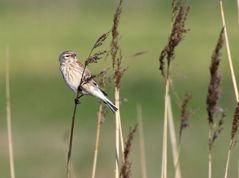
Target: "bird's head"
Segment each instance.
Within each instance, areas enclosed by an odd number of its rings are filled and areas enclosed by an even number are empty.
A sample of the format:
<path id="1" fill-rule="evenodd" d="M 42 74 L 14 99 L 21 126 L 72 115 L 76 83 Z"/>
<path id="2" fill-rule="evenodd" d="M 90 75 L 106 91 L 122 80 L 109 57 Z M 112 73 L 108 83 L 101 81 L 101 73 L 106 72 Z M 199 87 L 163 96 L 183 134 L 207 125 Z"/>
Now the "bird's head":
<path id="1" fill-rule="evenodd" d="M 76 52 L 70 51 L 65 51 L 61 53 L 59 57 L 59 61 L 61 65 L 62 64 L 66 62 L 73 62 L 77 60 L 76 57 Z"/>

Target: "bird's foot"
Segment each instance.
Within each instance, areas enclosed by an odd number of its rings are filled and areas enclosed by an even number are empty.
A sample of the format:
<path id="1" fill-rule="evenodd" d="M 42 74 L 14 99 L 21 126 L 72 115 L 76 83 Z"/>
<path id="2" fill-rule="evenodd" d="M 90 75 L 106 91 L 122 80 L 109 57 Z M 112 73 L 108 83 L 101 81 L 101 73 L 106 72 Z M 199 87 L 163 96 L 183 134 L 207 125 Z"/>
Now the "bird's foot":
<path id="1" fill-rule="evenodd" d="M 80 104 L 79 98 L 77 98 L 79 97 L 75 98 L 74 102 L 75 100 L 75 104 Z"/>
<path id="2" fill-rule="evenodd" d="M 84 95 L 79 95 L 81 96 L 77 96 L 75 99 L 75 104 L 80 104 L 80 98 Z"/>

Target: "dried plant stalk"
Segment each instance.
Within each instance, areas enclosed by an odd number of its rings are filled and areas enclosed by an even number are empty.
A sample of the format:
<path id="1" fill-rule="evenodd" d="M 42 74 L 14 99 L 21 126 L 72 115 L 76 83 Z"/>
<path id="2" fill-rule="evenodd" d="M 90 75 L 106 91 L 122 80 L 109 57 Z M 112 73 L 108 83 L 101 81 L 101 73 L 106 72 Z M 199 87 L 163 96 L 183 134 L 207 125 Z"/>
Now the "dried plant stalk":
<path id="1" fill-rule="evenodd" d="M 6 79 L 5 77 L 6 95 L 6 106 L 7 124 L 8 142 L 9 157 L 10 169 L 10 174 L 11 178 L 15 178 L 15 173 L 14 160 L 13 147 L 12 130 L 12 123 L 11 110 L 10 93 L 10 80 L 9 63 L 9 50 L 7 47 L 6 52 L 6 68 L 5 73 Z"/>
<path id="2" fill-rule="evenodd" d="M 181 178 L 181 170 L 179 160 L 180 150 L 177 144 L 175 127 L 174 125 L 174 121 L 172 108 L 170 96 L 168 96 L 168 119 L 169 131 L 170 137 L 172 148 L 173 160 L 175 172 L 175 176 L 173 177 L 177 178 Z"/>
<path id="3" fill-rule="evenodd" d="M 124 155 L 123 163 L 121 167 L 120 176 L 122 178 L 129 178 L 131 175 L 131 164 L 129 160 L 129 156 L 131 151 L 132 143 L 133 139 L 137 129 L 137 125 L 135 125 L 135 126 L 132 130 L 130 127 L 128 137 L 126 142 L 125 145 L 124 153 L 123 157 Z"/>
<path id="4" fill-rule="evenodd" d="M 99 107 L 98 118 L 97 124 L 96 135 L 96 140 L 95 147 L 94 158 L 93 165 L 92 174 L 92 178 L 95 178 L 96 170 L 98 155 L 99 146 L 100 136 L 101 125 L 102 123 L 104 113 L 102 112 L 104 112 L 103 109 L 103 103 L 101 102 Z"/>
<path id="5" fill-rule="evenodd" d="M 172 5 L 172 15 L 173 19 L 171 32 L 167 44 L 161 52 L 159 59 L 160 66 L 159 67 L 161 73 L 165 80 L 165 84 L 164 105 L 164 124 L 163 129 L 162 160 L 162 165 L 161 178 L 167 178 L 167 143 L 168 135 L 167 137 L 168 117 L 168 101 L 167 99 L 169 95 L 170 75 L 170 66 L 171 62 L 175 56 L 175 49 L 182 40 L 183 39 L 185 34 L 185 33 L 189 30 L 185 28 L 185 23 L 189 10 L 189 6 L 186 5 L 184 1 L 181 0 L 177 1 L 173 0 Z M 165 63 L 167 63 L 166 67 Z"/>
<path id="6" fill-rule="evenodd" d="M 230 163 L 231 152 L 232 148 L 235 143 L 235 137 L 237 133 L 239 124 L 239 102 L 238 102 L 236 107 L 233 120 L 232 125 L 231 133 L 231 137 L 230 141 L 229 146 L 227 157 L 226 166 L 225 171 L 224 178 L 227 178 L 228 176 L 229 163 Z"/>
<path id="7" fill-rule="evenodd" d="M 208 121 L 209 125 L 209 137 L 208 146 L 209 150 L 208 155 L 208 178 L 212 178 L 212 147 L 216 139 L 217 139 L 223 128 L 223 120 L 225 116 L 223 109 L 217 105 L 220 95 L 220 83 L 221 79 L 220 78 L 219 71 L 218 71 L 221 59 L 221 50 L 223 46 L 224 42 L 224 37 L 223 39 L 224 32 L 224 28 L 222 28 L 216 46 L 214 50 L 211 58 L 210 73 L 211 79 L 210 77 L 210 82 L 208 88 L 208 93 L 206 102 L 207 104 Z M 218 118 L 218 122 L 216 124 L 215 121 L 216 118 Z M 221 115 L 215 115 L 219 113 Z"/>
<path id="8" fill-rule="evenodd" d="M 229 65 L 231 73 L 232 80 L 233 84 L 234 91 L 237 103 L 238 102 L 239 102 L 238 86 L 237 83 L 236 79 L 233 65 L 232 60 L 230 47 L 228 38 L 228 34 L 226 25 L 224 11 L 223 4 L 222 0 L 219 1 L 220 6 L 220 10 L 221 14 L 222 22 L 224 28 L 225 34 L 224 32 L 226 47 L 228 58 Z"/>
<path id="9" fill-rule="evenodd" d="M 114 74 L 115 92 L 115 104 L 118 109 L 115 114 L 116 130 L 116 163 L 115 178 L 119 178 L 119 168 L 120 150 L 120 140 L 121 142 L 121 147 L 123 154 L 124 152 L 122 127 L 120 115 L 120 83 L 123 75 L 126 69 L 122 69 L 121 65 L 122 61 L 122 53 L 119 44 L 119 32 L 118 27 L 119 29 L 119 23 L 122 10 L 122 6 L 123 0 L 120 0 L 115 12 L 113 20 L 112 33 L 111 52 L 112 62 L 112 66 L 114 70 Z"/>
<path id="10" fill-rule="evenodd" d="M 140 151 L 140 156 L 141 170 L 142 178 L 147 178 L 146 160 L 145 147 L 144 137 L 143 120 L 142 111 L 142 107 L 141 105 L 137 105 L 137 116 L 139 128 L 139 135 Z"/>

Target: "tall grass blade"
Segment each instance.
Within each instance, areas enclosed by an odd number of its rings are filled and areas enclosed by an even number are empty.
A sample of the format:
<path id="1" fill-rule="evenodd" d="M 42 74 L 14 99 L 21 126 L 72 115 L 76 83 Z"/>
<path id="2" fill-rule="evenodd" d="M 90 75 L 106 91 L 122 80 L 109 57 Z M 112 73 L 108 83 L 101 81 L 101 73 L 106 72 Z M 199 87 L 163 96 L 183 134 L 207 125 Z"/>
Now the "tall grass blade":
<path id="1" fill-rule="evenodd" d="M 147 178 L 147 174 L 146 161 L 146 159 L 145 145 L 144 136 L 143 121 L 142 110 L 142 106 L 138 104 L 137 107 L 137 116 L 139 128 L 139 135 L 140 151 L 140 156 L 141 170 L 142 178 Z"/>
<path id="2" fill-rule="evenodd" d="M 173 113 L 172 109 L 170 96 L 168 96 L 168 118 L 169 132 L 172 148 L 173 161 L 175 170 L 175 178 L 181 178 L 181 172 L 179 160 L 179 149 L 177 143 L 176 137 L 176 133 L 174 123 Z"/>
<path id="3" fill-rule="evenodd" d="M 229 65 L 231 73 L 232 80 L 234 89 L 234 91 L 236 98 L 237 103 L 239 100 L 238 87 L 235 75 L 233 64 L 232 60 L 230 47 L 228 37 L 227 27 L 226 25 L 224 12 L 224 8 L 222 0 L 219 1 L 220 6 L 220 10 L 221 14 L 222 22 L 224 29 L 225 40 L 227 52 Z"/>
<path id="4" fill-rule="evenodd" d="M 90 177 L 95 178 L 97 164 L 98 156 L 99 144 L 100 138 L 100 134 L 101 126 L 103 118 L 103 105 L 104 104 L 100 103 L 98 115 L 97 127 L 96 132 L 96 140 L 95 147 L 94 158 L 93 163 L 92 176 Z"/>
<path id="5" fill-rule="evenodd" d="M 15 178 L 14 158 L 13 149 L 12 129 L 12 123 L 11 110 L 10 93 L 10 70 L 9 59 L 10 61 L 9 53 L 9 49 L 7 46 L 6 51 L 6 62 L 5 77 L 6 95 L 6 106 L 7 124 L 8 142 L 9 157 L 10 167 L 10 174 L 11 178 Z"/>

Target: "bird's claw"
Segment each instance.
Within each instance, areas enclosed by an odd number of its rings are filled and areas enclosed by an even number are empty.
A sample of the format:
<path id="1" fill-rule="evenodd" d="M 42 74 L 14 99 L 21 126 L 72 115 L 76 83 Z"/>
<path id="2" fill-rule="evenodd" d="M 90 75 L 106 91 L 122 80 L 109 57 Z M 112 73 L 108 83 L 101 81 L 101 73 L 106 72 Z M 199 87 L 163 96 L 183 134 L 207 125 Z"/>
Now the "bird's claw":
<path id="1" fill-rule="evenodd" d="M 74 102 L 75 100 L 75 104 L 80 104 L 79 98 L 75 98 Z"/>

